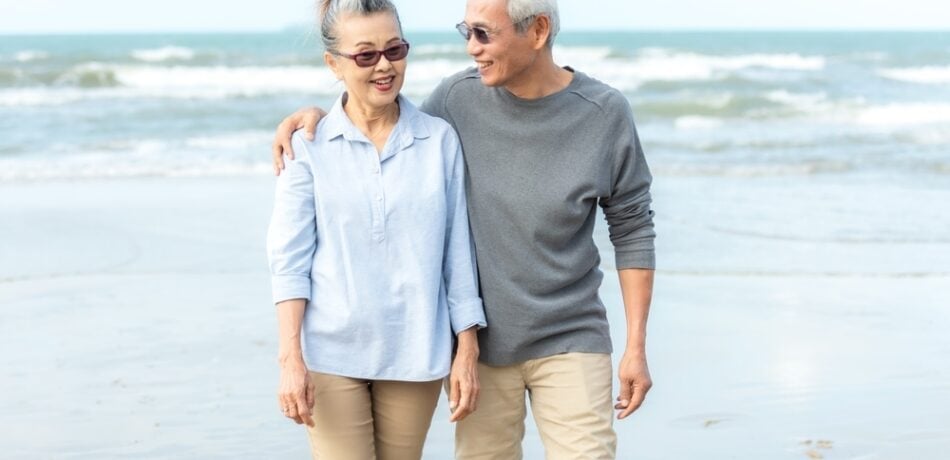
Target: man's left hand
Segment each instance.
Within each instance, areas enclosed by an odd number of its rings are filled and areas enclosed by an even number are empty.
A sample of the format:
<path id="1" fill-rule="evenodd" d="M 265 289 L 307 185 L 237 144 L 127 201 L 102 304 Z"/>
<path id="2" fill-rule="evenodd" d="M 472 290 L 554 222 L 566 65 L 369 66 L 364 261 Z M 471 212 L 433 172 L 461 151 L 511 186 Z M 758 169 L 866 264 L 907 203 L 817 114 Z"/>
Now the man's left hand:
<path id="1" fill-rule="evenodd" d="M 620 382 L 620 394 L 617 398 L 617 403 L 615 407 L 619 412 L 618 419 L 624 419 L 638 409 L 644 401 L 646 394 L 652 386 L 652 381 L 647 364 L 645 353 L 640 352 L 636 353 L 626 352 L 623 356 L 619 365 L 618 374 Z"/>

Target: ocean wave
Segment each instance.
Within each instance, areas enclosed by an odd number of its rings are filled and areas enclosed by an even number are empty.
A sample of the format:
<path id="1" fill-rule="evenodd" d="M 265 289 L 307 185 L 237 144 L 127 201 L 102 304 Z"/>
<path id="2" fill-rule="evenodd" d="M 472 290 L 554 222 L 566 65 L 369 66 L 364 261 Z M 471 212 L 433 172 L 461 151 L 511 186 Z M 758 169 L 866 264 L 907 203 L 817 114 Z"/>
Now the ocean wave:
<path id="1" fill-rule="evenodd" d="M 62 73 L 51 86 L 0 89 L 0 106 L 38 106 L 61 105 L 84 100 L 146 98 L 191 99 L 220 99 L 236 97 L 255 97 L 282 94 L 338 95 L 344 88 L 328 68 L 321 66 L 298 66 L 264 67 L 117 65 L 97 63 L 85 63 Z M 403 89 L 404 94 L 411 96 L 426 96 L 444 77 L 468 67 L 468 62 L 450 60 L 430 60 L 412 64 Z"/>
<path id="2" fill-rule="evenodd" d="M 908 103 L 904 104 L 893 104 L 867 107 L 859 109 L 854 116 L 854 120 L 857 124 L 864 125 L 886 127 L 894 127 L 914 125 L 950 124 L 950 104 L 928 103 Z"/>
<path id="3" fill-rule="evenodd" d="M 229 97 L 253 97 L 284 93 L 319 94 L 337 94 L 341 87 L 326 66 L 309 64 L 238 66 L 217 65 L 202 62 L 192 49 L 166 47 L 136 51 L 138 58 L 153 62 L 129 63 L 87 62 L 51 72 L 47 69 L 37 70 L 12 81 L 9 75 L 3 78 L 2 86 L 16 86 L 15 90 L 22 90 L 25 82 L 33 82 L 29 94 L 0 94 L 0 105 L 24 105 L 26 100 L 39 101 L 35 88 L 48 88 L 50 104 L 58 104 L 66 86 L 89 90 L 79 99 L 118 98 L 132 97 L 217 99 Z M 610 47 L 560 47 L 555 50 L 568 64 L 623 91 L 632 91 L 646 83 L 661 81 L 684 82 L 715 80 L 728 81 L 740 72 L 763 68 L 790 69 L 816 69 L 823 65 L 820 59 L 796 55 L 760 55 L 714 56 L 663 50 L 647 50 L 631 57 L 608 57 L 612 51 Z M 459 52 L 457 57 L 438 54 L 451 50 L 458 51 L 458 45 L 422 45 L 423 51 L 434 54 L 410 62 L 404 89 L 407 95 L 426 96 L 443 78 L 472 65 L 471 61 Z M 192 59 L 186 63 L 176 61 L 185 57 Z M 75 99 L 73 94 L 66 94 L 70 100 Z"/>
<path id="4" fill-rule="evenodd" d="M 112 67 L 102 63 L 95 62 L 91 62 L 76 66 L 68 70 L 55 79 L 54 85 L 59 86 L 73 86 L 83 88 L 92 88 L 113 87 L 119 85 L 115 71 Z"/>
<path id="5" fill-rule="evenodd" d="M 826 62 L 825 57 L 809 56 L 804 56 L 797 54 L 768 54 L 724 55 L 707 55 L 688 52 L 677 52 L 660 49 L 649 49 L 640 53 L 634 61 L 641 66 L 657 66 L 661 72 L 669 72 L 670 79 L 679 79 L 696 76 L 703 78 L 709 78 L 718 72 L 727 71 L 734 71 L 755 68 L 764 68 L 778 70 L 811 71 L 818 71 L 824 69 Z"/>
<path id="6" fill-rule="evenodd" d="M 609 47 L 595 47 L 573 46 L 562 46 L 556 45 L 553 49 L 554 57 L 556 61 L 565 65 L 572 65 L 577 62 L 589 62 L 593 61 L 597 62 L 606 59 L 612 55 L 612 49 Z"/>
<path id="7" fill-rule="evenodd" d="M 0 155 L 0 182 L 32 181 L 37 180 L 110 178 L 152 176 L 206 176 L 262 174 L 270 171 L 269 156 L 261 152 L 267 152 L 273 132 L 257 130 L 175 140 L 148 139 L 134 140 L 118 140 L 100 144 L 83 146 L 55 145 L 41 157 L 21 158 L 5 158 Z"/>
<path id="8" fill-rule="evenodd" d="M 906 82 L 924 84 L 950 84 L 950 66 L 927 66 L 923 67 L 901 68 L 893 68 L 878 70 L 878 74 L 888 79 Z"/>
<path id="9" fill-rule="evenodd" d="M 451 44 L 426 44 L 417 46 L 413 45 L 411 52 L 413 56 L 434 56 L 451 55 L 466 56 L 466 48 L 464 44 L 455 45 Z"/>
<path id="10" fill-rule="evenodd" d="M 706 176 L 752 178 L 757 177 L 796 176 L 846 172 L 853 169 L 853 165 L 846 162 L 829 160 L 817 160 L 794 163 L 726 164 L 718 163 L 666 163 L 654 161 L 651 165 L 651 169 L 657 176 Z"/>
<path id="11" fill-rule="evenodd" d="M 153 63 L 171 61 L 187 61 L 191 60 L 196 56 L 196 52 L 188 48 L 172 46 L 168 46 L 159 48 L 135 50 L 131 52 L 131 56 L 135 59 L 140 61 Z"/>
<path id="12" fill-rule="evenodd" d="M 703 130 L 719 128 L 724 124 L 724 120 L 722 118 L 718 118 L 705 116 L 683 116 L 675 119 L 674 122 L 675 129 L 684 130 Z"/>
<path id="13" fill-rule="evenodd" d="M 0 87 L 6 87 L 15 85 L 19 83 L 23 77 L 23 73 L 22 70 L 15 68 L 0 68 Z"/>
<path id="14" fill-rule="evenodd" d="M 631 57 L 615 58 L 603 58 L 591 53 L 570 51 L 577 57 L 576 61 L 559 63 L 570 65 L 624 91 L 633 91 L 646 84 L 656 85 L 666 81 L 681 84 L 691 82 L 728 81 L 732 79 L 773 82 L 777 79 L 793 80 L 799 78 L 797 72 L 815 72 L 825 68 L 825 58 L 805 56 L 794 54 L 754 54 L 729 56 L 709 55 L 660 49 L 643 49 Z"/>
<path id="15" fill-rule="evenodd" d="M 18 52 L 14 55 L 14 60 L 18 62 L 24 63 L 48 59 L 50 56 L 50 54 L 44 51 L 26 50 Z"/>
<path id="16" fill-rule="evenodd" d="M 775 90 L 767 92 L 764 96 L 765 100 L 772 102 L 781 106 L 792 110 L 792 113 L 781 113 L 781 115 L 793 115 L 798 114 L 811 115 L 823 113 L 835 110 L 835 105 L 833 101 L 829 100 L 828 94 L 824 92 L 812 93 L 795 93 L 784 90 Z"/>

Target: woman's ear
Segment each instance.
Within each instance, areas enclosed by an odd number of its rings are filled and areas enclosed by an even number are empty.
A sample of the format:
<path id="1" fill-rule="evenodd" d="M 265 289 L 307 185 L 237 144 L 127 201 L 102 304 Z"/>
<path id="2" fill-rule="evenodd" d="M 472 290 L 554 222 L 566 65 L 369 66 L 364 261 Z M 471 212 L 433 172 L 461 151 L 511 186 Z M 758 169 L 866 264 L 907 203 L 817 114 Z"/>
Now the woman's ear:
<path id="1" fill-rule="evenodd" d="M 329 52 L 324 52 L 324 60 L 326 64 L 331 70 L 334 74 L 338 80 L 342 80 L 342 75 L 341 75 L 338 62 L 333 54 Z"/>

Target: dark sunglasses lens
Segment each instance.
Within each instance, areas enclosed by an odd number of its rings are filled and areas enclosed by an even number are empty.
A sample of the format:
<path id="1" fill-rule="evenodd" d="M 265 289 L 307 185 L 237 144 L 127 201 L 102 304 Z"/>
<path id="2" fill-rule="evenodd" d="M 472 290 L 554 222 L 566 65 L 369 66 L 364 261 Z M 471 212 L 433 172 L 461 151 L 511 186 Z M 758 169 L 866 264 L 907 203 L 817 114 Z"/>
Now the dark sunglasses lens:
<path id="1" fill-rule="evenodd" d="M 471 32 L 474 34 L 477 41 L 482 44 L 489 44 L 489 37 L 488 32 L 484 29 L 476 27 L 471 29 Z"/>
<path id="2" fill-rule="evenodd" d="M 383 53 L 388 61 L 396 61 L 401 60 L 407 57 L 409 48 L 409 44 L 401 44 L 389 48 L 383 51 Z"/>
<path id="3" fill-rule="evenodd" d="M 376 51 L 366 51 L 368 52 L 359 53 L 354 56 L 354 60 L 358 66 L 365 67 L 375 65 L 379 61 L 379 57 L 380 53 Z"/>

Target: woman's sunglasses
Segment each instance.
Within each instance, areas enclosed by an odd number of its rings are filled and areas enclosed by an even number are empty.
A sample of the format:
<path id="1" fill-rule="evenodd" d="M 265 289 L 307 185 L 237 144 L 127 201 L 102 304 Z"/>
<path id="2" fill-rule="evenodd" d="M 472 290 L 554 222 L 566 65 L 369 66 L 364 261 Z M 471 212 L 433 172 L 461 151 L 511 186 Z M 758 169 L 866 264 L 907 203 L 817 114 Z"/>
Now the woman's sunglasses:
<path id="1" fill-rule="evenodd" d="M 406 58 L 408 54 L 410 46 L 408 42 L 401 42 L 401 43 L 391 46 L 381 51 L 378 50 L 366 51 L 354 54 L 349 54 L 333 51 L 330 52 L 335 55 L 351 59 L 360 67 L 370 67 L 376 65 L 379 61 L 381 56 L 385 56 L 387 60 L 391 62 L 401 60 Z"/>

